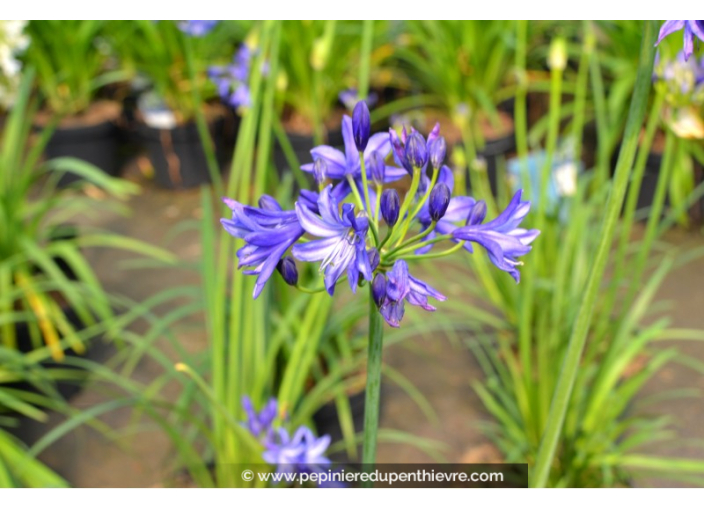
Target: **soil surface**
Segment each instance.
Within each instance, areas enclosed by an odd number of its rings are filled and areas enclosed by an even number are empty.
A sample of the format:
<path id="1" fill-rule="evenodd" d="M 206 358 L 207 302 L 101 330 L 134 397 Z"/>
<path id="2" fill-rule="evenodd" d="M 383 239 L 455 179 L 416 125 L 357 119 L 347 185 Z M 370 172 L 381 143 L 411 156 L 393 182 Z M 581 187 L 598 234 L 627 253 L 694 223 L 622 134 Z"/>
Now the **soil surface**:
<path id="1" fill-rule="evenodd" d="M 77 128 L 95 126 L 110 121 L 114 122 L 118 120 L 122 111 L 122 104 L 116 101 L 106 100 L 100 100 L 92 103 L 87 110 L 77 115 L 66 117 L 61 120 L 59 124 L 59 128 Z M 41 111 L 37 113 L 35 121 L 38 126 L 45 126 L 53 119 L 53 113 L 46 111 Z"/>

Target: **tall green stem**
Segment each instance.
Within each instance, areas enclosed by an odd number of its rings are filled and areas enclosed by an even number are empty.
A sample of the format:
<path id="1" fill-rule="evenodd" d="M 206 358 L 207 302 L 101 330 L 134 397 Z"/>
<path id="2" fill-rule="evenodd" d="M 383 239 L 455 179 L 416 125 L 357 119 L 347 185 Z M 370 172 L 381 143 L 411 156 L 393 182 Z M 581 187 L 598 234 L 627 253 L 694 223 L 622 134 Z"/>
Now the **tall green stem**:
<path id="1" fill-rule="evenodd" d="M 372 295 L 372 286 L 369 285 L 369 328 L 367 374 L 365 401 L 365 408 L 362 461 L 366 470 L 371 469 L 376 460 L 377 435 L 379 418 L 379 410 L 383 337 L 383 328 L 382 317 L 377 308 Z M 365 482 L 364 487 L 371 487 L 372 482 Z"/>
<path id="2" fill-rule="evenodd" d="M 363 25 L 362 42 L 360 54 L 360 63 L 358 89 L 358 97 L 361 101 L 367 99 L 369 88 L 370 65 L 373 37 L 373 30 L 374 20 L 364 20 Z"/>
<path id="3" fill-rule="evenodd" d="M 198 79 L 194 63 L 192 43 L 190 36 L 184 34 L 185 42 L 185 53 L 191 88 L 192 92 L 196 124 L 204 153 L 209 174 L 217 195 L 222 196 L 224 189 L 221 175 L 215 152 L 215 147 L 209 131 L 205 114 L 202 107 L 203 102 L 198 89 Z"/>
<path id="4" fill-rule="evenodd" d="M 645 21 L 636 83 L 625 131 L 624 141 L 618 160 L 613 184 L 608 201 L 599 244 L 584 295 L 572 332 L 554 394 L 545 430 L 538 453 L 531 483 L 532 487 L 542 487 L 546 486 L 575 381 L 577 377 L 579 364 L 589 330 L 591 319 L 605 269 L 618 217 L 622 207 L 635 154 L 640 131 L 644 118 L 650 88 L 655 49 L 656 22 Z"/>

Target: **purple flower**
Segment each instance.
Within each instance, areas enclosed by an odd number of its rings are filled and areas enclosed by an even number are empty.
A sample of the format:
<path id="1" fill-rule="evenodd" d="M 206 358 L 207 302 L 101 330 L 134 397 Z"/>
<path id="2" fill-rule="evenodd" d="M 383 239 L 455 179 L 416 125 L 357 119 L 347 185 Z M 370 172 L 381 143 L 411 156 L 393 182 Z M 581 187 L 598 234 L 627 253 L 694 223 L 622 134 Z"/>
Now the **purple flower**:
<path id="1" fill-rule="evenodd" d="M 383 184 L 385 180 L 386 165 L 384 156 L 383 156 L 377 152 L 373 152 L 371 155 L 369 165 L 369 171 L 371 175 L 372 181 L 379 186 Z"/>
<path id="2" fill-rule="evenodd" d="M 429 304 L 428 297 L 432 297 L 440 301 L 445 301 L 446 297 L 422 281 L 410 275 L 406 261 L 402 260 L 397 260 L 390 271 L 386 275 L 385 298 L 380 308 L 380 312 L 388 324 L 393 327 L 399 327 L 404 314 L 404 302 L 407 301 L 410 305 L 418 306 L 428 311 L 435 311 L 435 307 Z"/>
<path id="3" fill-rule="evenodd" d="M 441 182 L 435 185 L 429 196 L 428 203 L 428 209 L 430 217 L 434 221 L 439 221 L 445 214 L 448 208 L 451 195 L 449 188 L 445 183 Z"/>
<path id="4" fill-rule="evenodd" d="M 428 160 L 428 147 L 433 146 L 439 135 L 440 125 L 438 122 L 425 140 L 413 127 L 409 132 L 403 127 L 400 138 L 394 129 L 390 129 L 389 132 L 394 160 L 396 164 L 405 168 L 408 173 L 412 174 L 414 166 L 424 171 Z"/>
<path id="5" fill-rule="evenodd" d="M 271 398 L 263 407 L 259 413 L 255 412 L 251 399 L 245 395 L 242 399 L 242 405 L 247 415 L 247 422 L 244 424 L 253 435 L 258 438 L 263 436 L 270 437 L 272 433 L 272 425 L 277 415 L 278 404 L 276 398 Z"/>
<path id="6" fill-rule="evenodd" d="M 446 142 L 444 137 L 439 136 L 428 143 L 428 148 L 429 158 L 432 167 L 438 169 L 442 166 L 446 156 L 447 146 Z"/>
<path id="7" fill-rule="evenodd" d="M 358 93 L 356 89 L 348 89 L 339 93 L 338 98 L 343 105 L 351 112 L 355 106 L 360 100 L 364 100 L 370 108 L 374 107 L 378 101 L 378 95 L 372 90 L 366 98 L 362 98 L 358 97 Z"/>
<path id="8" fill-rule="evenodd" d="M 675 59 L 661 62 L 659 51 L 656 56 L 653 76 L 653 80 L 666 82 L 668 86 L 672 88 L 674 93 L 689 94 L 696 91 L 704 82 L 704 56 L 698 60 L 696 59 L 686 60 L 684 51 L 680 51 L 677 55 Z"/>
<path id="9" fill-rule="evenodd" d="M 190 36 L 197 37 L 201 37 L 207 34 L 218 24 L 219 20 L 181 20 L 178 24 L 180 30 Z"/>
<path id="10" fill-rule="evenodd" d="M 330 435 L 325 435 L 320 438 L 316 438 L 312 431 L 304 426 L 300 426 L 292 436 L 283 428 L 278 429 L 271 438 L 263 443 L 266 449 L 262 457 L 267 463 L 277 466 L 278 473 L 305 472 L 313 472 L 318 466 L 329 465 L 330 461 L 324 454 L 330 443 Z"/>
<path id="11" fill-rule="evenodd" d="M 457 223 L 465 223 L 476 202 L 472 197 L 464 196 L 450 198 L 447 209 L 442 217 L 436 224 L 435 229 L 426 236 L 423 241 L 430 240 L 436 237 L 436 235 L 446 235 L 451 233 L 458 227 Z M 443 183 L 447 188 L 451 194 L 454 184 L 454 180 L 452 172 L 447 166 L 443 166 L 439 172 L 436 187 Z M 430 227 L 432 220 L 428 202 L 422 206 L 418 215 L 421 231 L 425 231 Z M 430 184 L 430 179 L 423 174 L 417 195 L 422 197 Z M 428 245 L 416 250 L 416 254 L 423 254 L 429 252 L 433 247 L 433 245 Z M 471 245 L 465 243 L 464 248 L 472 253 Z"/>
<path id="12" fill-rule="evenodd" d="M 398 193 L 395 189 L 390 188 L 383 191 L 381 196 L 380 209 L 382 217 L 389 227 L 393 227 L 398 220 L 400 212 L 400 201 Z"/>
<path id="13" fill-rule="evenodd" d="M 246 44 L 242 44 L 233 57 L 233 62 L 226 66 L 211 66 L 208 70 L 208 74 L 211 80 L 216 86 L 218 93 L 222 100 L 235 108 L 251 106 L 251 98 L 248 83 L 252 57 L 252 52 Z"/>
<path id="14" fill-rule="evenodd" d="M 361 169 L 359 152 L 354 137 L 352 120 L 349 116 L 345 115 L 342 122 L 342 131 L 344 143 L 344 152 L 327 145 L 322 145 L 310 150 L 314 161 L 322 158 L 326 162 L 328 178 L 335 180 L 344 180 L 340 185 L 349 187 L 345 179 L 349 174 L 356 180 L 361 181 Z M 392 148 L 387 133 L 378 133 L 370 136 L 363 154 L 366 169 L 369 178 L 372 154 L 376 152 L 385 160 Z M 385 182 L 393 182 L 405 176 L 405 172 L 401 169 L 387 165 L 384 174 Z M 301 166 L 302 170 L 310 173 L 314 173 L 314 163 L 309 163 Z"/>
<path id="15" fill-rule="evenodd" d="M 355 106 L 352 117 L 353 137 L 358 151 L 362 152 L 366 149 L 371 133 L 371 125 L 369 108 L 364 101 L 359 101 Z"/>
<path id="16" fill-rule="evenodd" d="M 528 230 L 517 227 L 530 210 L 530 202 L 521 202 L 522 191 L 520 189 L 514 196 L 507 208 L 495 219 L 482 225 L 486 212 L 486 207 L 483 201 L 475 203 L 468 217 L 468 222 L 466 226 L 455 229 L 452 233 L 456 240 L 474 242 L 484 247 L 487 251 L 491 262 L 498 268 L 509 273 L 518 283 L 521 275 L 515 267 L 521 264 L 515 258 L 527 254 L 531 249 L 530 243 L 540 234 L 539 230 Z"/>
<path id="17" fill-rule="evenodd" d="M 298 273 L 297 268 L 295 262 L 292 257 L 286 256 L 281 259 L 277 265 L 277 269 L 286 283 L 291 286 L 296 286 L 298 282 Z"/>
<path id="18" fill-rule="evenodd" d="M 328 185 L 318 196 L 318 215 L 300 201 L 296 202 L 296 212 L 298 220 L 305 231 L 319 239 L 295 245 L 292 251 L 294 257 L 303 262 L 322 261 L 320 268 L 324 273 L 325 286 L 329 294 L 333 295 L 336 283 L 346 270 L 352 292 L 356 292 L 360 272 L 368 282 L 372 280 L 372 271 L 366 245 L 366 237 L 369 226 L 366 212 L 355 216 L 353 204 L 343 204 L 341 211 L 338 201 L 332 194 L 332 185 Z"/>
<path id="19" fill-rule="evenodd" d="M 275 199 L 265 194 L 260 200 L 259 207 L 245 206 L 231 199 L 226 198 L 222 199 L 232 211 L 232 219 L 221 219 L 222 225 L 230 235 L 245 240 L 245 245 L 236 253 L 239 261 L 238 268 L 245 266 L 253 268 L 243 272 L 248 275 L 258 275 L 254 289 L 253 298 L 257 298 L 286 251 L 303 235 L 304 231 L 299 222 L 296 211 L 284 211 Z"/>
<path id="20" fill-rule="evenodd" d="M 372 296 L 374 300 L 377 307 L 381 307 L 386 297 L 386 279 L 384 275 L 380 273 L 377 273 L 372 283 Z"/>
<path id="21" fill-rule="evenodd" d="M 695 37 L 704 42 L 704 20 L 667 20 L 661 27 L 656 45 L 660 43 L 665 37 L 677 31 L 684 29 L 684 45 L 683 47 L 685 60 L 688 60 L 694 49 L 694 43 Z"/>

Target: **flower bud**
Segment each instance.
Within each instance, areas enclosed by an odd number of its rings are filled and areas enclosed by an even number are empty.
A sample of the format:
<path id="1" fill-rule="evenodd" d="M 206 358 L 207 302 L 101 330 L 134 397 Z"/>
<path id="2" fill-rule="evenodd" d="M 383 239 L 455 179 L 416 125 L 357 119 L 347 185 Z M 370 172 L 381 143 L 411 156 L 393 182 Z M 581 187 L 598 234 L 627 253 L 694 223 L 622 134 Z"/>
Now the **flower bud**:
<path id="1" fill-rule="evenodd" d="M 367 254 L 369 259 L 370 265 L 372 272 L 377 268 L 380 262 L 380 256 L 378 250 L 375 248 L 371 248 L 371 249 L 367 251 Z"/>
<path id="2" fill-rule="evenodd" d="M 386 279 L 384 275 L 380 273 L 377 273 L 373 280 L 372 285 L 372 296 L 377 307 L 381 307 L 386 297 Z"/>
<path id="3" fill-rule="evenodd" d="M 443 183 L 439 183 L 432 190 L 429 197 L 428 209 L 432 220 L 437 221 L 441 219 L 446 213 L 449 203 L 451 195 L 450 191 L 447 185 Z"/>
<path id="4" fill-rule="evenodd" d="M 487 211 L 486 203 L 482 199 L 473 206 L 468 216 L 466 224 L 468 226 L 475 226 L 480 224 L 484 221 Z"/>
<path id="5" fill-rule="evenodd" d="M 397 191 L 393 189 L 387 189 L 382 192 L 380 205 L 381 213 L 383 218 L 389 227 L 393 227 L 398 220 L 400 209 L 400 200 Z"/>
<path id="6" fill-rule="evenodd" d="M 446 156 L 446 152 L 447 148 L 445 139 L 441 135 L 429 143 L 428 147 L 429 159 L 433 168 L 438 170 L 442 165 Z"/>
<path id="7" fill-rule="evenodd" d="M 372 180 L 378 185 L 384 184 L 386 165 L 383 156 L 379 152 L 373 151 L 370 157 L 369 168 Z"/>
<path id="8" fill-rule="evenodd" d="M 362 152 L 366 149 L 371 132 L 370 113 L 366 102 L 362 101 L 358 101 L 354 108 L 352 116 L 352 125 L 354 141 L 358 151 Z"/>
<path id="9" fill-rule="evenodd" d="M 562 38 L 559 37 L 552 40 L 549 50 L 548 61 L 549 69 L 554 70 L 562 71 L 566 68 L 567 62 L 567 46 L 566 41 Z"/>
<path id="10" fill-rule="evenodd" d="M 295 262 L 293 258 L 289 256 L 285 256 L 279 261 L 277 265 L 277 269 L 280 273 L 287 284 L 293 286 L 297 285 L 298 279 L 298 274 Z"/>
<path id="11" fill-rule="evenodd" d="M 428 156 L 426 143 L 422 135 L 420 135 L 417 131 L 413 130 L 406 140 L 405 151 L 405 159 L 408 165 L 413 168 L 422 168 L 426 165 Z"/>
<path id="12" fill-rule="evenodd" d="M 326 181 L 327 175 L 327 164 L 325 160 L 321 158 L 315 160 L 314 165 L 313 171 L 315 179 L 318 184 L 322 184 Z"/>
<path id="13" fill-rule="evenodd" d="M 258 202 L 260 208 L 265 210 L 274 211 L 281 211 L 282 209 L 278 202 L 274 198 L 269 195 L 262 195 Z"/>

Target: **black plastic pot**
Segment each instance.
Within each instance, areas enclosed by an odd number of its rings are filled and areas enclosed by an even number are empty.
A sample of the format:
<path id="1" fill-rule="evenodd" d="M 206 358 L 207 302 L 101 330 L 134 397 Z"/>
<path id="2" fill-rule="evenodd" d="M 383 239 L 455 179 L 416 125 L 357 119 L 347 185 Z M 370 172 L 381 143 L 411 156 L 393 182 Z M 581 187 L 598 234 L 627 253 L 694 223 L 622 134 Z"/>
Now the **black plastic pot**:
<path id="1" fill-rule="evenodd" d="M 61 157 L 73 157 L 83 160 L 96 166 L 111 176 L 117 176 L 120 172 L 123 162 L 121 151 L 121 134 L 117 123 L 113 121 L 106 121 L 99 124 L 83 127 L 57 128 L 50 139 L 45 148 L 46 157 L 50 159 Z M 75 182 L 81 178 L 76 175 L 66 172 L 59 181 L 59 186 L 66 186 Z"/>
<path id="2" fill-rule="evenodd" d="M 310 151 L 319 144 L 315 144 L 312 136 L 296 134 L 287 132 L 287 136 L 298 161 L 301 165 L 312 162 L 312 158 Z M 280 175 L 287 171 L 292 171 L 282 148 L 277 139 L 273 145 L 273 161 L 277 170 Z M 344 145 L 341 129 L 328 132 L 326 144 L 335 147 L 342 148 Z"/>
<path id="3" fill-rule="evenodd" d="M 86 351 L 80 355 L 71 348 L 67 348 L 64 352 L 67 357 L 75 356 L 97 361 L 103 359 L 106 352 L 107 346 L 98 345 L 98 342 L 91 341 L 85 343 Z M 82 391 L 85 380 L 90 374 L 85 370 L 85 379 L 66 381 L 57 381 L 56 388 L 58 392 L 65 400 L 69 400 Z M 18 352 L 27 353 L 33 351 L 36 347 L 33 345 L 28 326 L 26 323 L 18 323 L 15 328 L 17 347 Z M 67 320 L 73 327 L 79 330 L 83 327 L 82 322 L 74 311 L 64 307 L 64 312 Z M 72 366 L 68 366 L 64 363 L 57 362 L 50 359 L 40 363 L 45 369 L 70 368 L 79 372 L 83 371 Z M 36 388 L 27 382 L 14 383 L 7 384 L 7 386 L 28 391 L 37 392 Z"/>
<path id="4" fill-rule="evenodd" d="M 512 129 L 510 133 L 500 138 L 486 140 L 485 148 L 477 154 L 485 159 L 487 166 L 487 170 L 492 192 L 495 196 L 498 191 L 498 167 L 500 158 L 506 158 L 516 150 L 515 139 L 515 133 Z"/>
<path id="5" fill-rule="evenodd" d="M 319 436 L 326 435 L 330 435 L 332 444 L 342 439 L 343 435 L 340 423 L 340 419 L 334 402 L 330 402 L 319 409 L 313 416 L 313 421 Z M 349 397 L 353 423 L 356 434 L 363 431 L 364 423 L 364 409 L 366 392 L 364 390 Z M 350 460 L 345 452 L 341 451 L 331 455 L 330 459 L 336 462 L 346 462 Z"/>
<path id="6" fill-rule="evenodd" d="M 206 159 L 195 122 L 169 129 L 156 129 L 140 123 L 136 127 L 136 134 L 141 144 L 144 148 L 153 167 L 156 182 L 162 187 L 174 189 L 190 188 L 211 182 Z M 220 166 L 226 158 L 223 141 L 223 132 L 225 121 L 223 117 L 219 117 L 209 125 L 211 135 L 216 149 L 216 155 Z"/>

